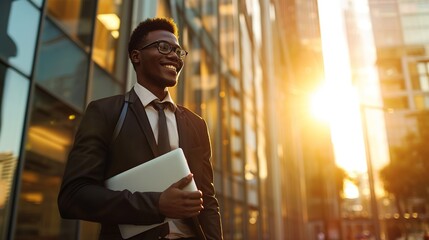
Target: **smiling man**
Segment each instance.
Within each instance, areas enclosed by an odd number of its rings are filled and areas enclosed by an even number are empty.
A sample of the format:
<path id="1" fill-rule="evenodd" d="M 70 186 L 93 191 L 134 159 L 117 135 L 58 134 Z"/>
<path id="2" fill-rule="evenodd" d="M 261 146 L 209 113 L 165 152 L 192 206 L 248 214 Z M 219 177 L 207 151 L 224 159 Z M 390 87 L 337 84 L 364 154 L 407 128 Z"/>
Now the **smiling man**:
<path id="1" fill-rule="evenodd" d="M 137 84 L 127 93 L 129 106 L 118 135 L 113 134 L 126 98 L 123 94 L 91 102 L 88 106 L 77 132 L 74 144 L 68 159 L 58 200 L 59 209 L 62 217 L 102 223 L 99 239 L 122 239 L 117 224 L 151 225 L 168 221 L 164 224 L 128 239 L 223 239 L 220 218 L 219 205 L 215 195 L 213 180 L 213 171 L 211 163 L 211 146 L 206 124 L 203 119 L 184 107 L 174 103 L 167 89 L 176 85 L 186 57 L 188 53 L 179 46 L 177 28 L 172 19 L 154 18 L 140 23 L 131 35 L 128 50 L 129 56 L 137 76 Z M 192 174 L 173 184 L 163 192 L 149 192 L 111 191 L 104 186 L 104 181 L 111 177 L 178 147 L 183 149 Z M 186 191 L 181 189 L 194 178 L 199 191 Z M 165 128 L 158 119 L 164 119 Z"/>

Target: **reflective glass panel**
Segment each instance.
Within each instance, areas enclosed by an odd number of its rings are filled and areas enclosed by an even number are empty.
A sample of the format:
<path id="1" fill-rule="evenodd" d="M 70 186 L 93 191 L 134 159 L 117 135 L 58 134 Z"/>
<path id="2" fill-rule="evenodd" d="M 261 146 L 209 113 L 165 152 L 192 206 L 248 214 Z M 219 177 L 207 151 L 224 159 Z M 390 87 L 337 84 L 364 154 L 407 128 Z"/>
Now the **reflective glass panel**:
<path id="1" fill-rule="evenodd" d="M 201 5 L 201 1 L 193 0 L 187 0 L 189 1 L 184 1 L 185 5 L 185 8 L 188 9 L 193 9 L 191 10 L 195 11 L 195 13 L 199 15 L 200 13 Z"/>
<path id="2" fill-rule="evenodd" d="M 240 202 L 235 202 L 234 210 L 233 227 L 233 238 L 231 239 L 240 240 L 244 239 L 243 232 L 243 208 L 244 204 Z"/>
<path id="3" fill-rule="evenodd" d="M 32 69 L 36 44 L 37 34 L 39 26 L 40 16 L 40 12 L 30 3 L 26 1 L 0 1 L 0 58 L 14 66 L 28 76 L 30 75 Z"/>
<path id="4" fill-rule="evenodd" d="M 88 47 L 91 43 L 91 37 L 93 29 L 92 19 L 94 14 L 97 1 L 89 0 L 47 0 L 47 13 L 54 21 L 60 25 L 63 30 L 67 33 L 74 39 Z"/>
<path id="5" fill-rule="evenodd" d="M 124 75 L 128 60 L 128 56 L 127 49 L 129 32 L 130 6 L 129 8 L 130 1 L 123 1 L 105 0 L 103 1 L 99 1 L 97 10 L 92 57 L 94 61 L 107 71 L 115 75 L 118 80 L 124 81 L 123 75 Z"/>
<path id="6" fill-rule="evenodd" d="M 20 75 L 11 69 L 7 69 L 4 65 L 0 64 L 0 150 L 0 239 L 6 239 L 11 207 L 11 201 L 10 201 L 12 185 L 18 161 L 24 126 L 25 115 L 27 103 L 27 98 L 29 90 L 29 80 Z"/>
<path id="7" fill-rule="evenodd" d="M 37 63 L 35 76 L 36 82 L 44 88 L 76 107 L 82 109 L 84 105 L 88 63 L 88 58 L 84 51 L 79 48 L 48 20 L 46 20 L 42 34 L 42 39 L 40 52 Z"/>
<path id="8" fill-rule="evenodd" d="M 183 94 L 184 104 L 186 106 L 197 113 L 201 115 L 202 97 L 201 74 L 201 61 L 202 55 L 201 46 L 198 38 L 188 29 L 190 28 L 185 27 L 184 36 L 183 35 L 184 41 L 183 45 L 186 50 L 188 48 L 189 54 L 185 60 L 185 63 L 183 68 L 182 73 L 185 77 L 182 83 L 183 85 L 183 90 L 185 94 Z"/>
<path id="9" fill-rule="evenodd" d="M 75 130 L 79 117 L 77 113 L 66 105 L 47 93 L 37 88 L 35 94 L 32 109 L 30 124 L 27 137 L 26 149 L 26 156 L 21 181 L 21 192 L 19 196 L 16 231 L 15 239 L 19 240 L 30 239 L 74 239 L 76 228 L 76 221 L 69 221 L 61 219 L 58 211 L 57 202 L 57 197 L 68 153 L 71 146 Z"/>
<path id="10" fill-rule="evenodd" d="M 218 22 L 217 24 L 218 6 L 218 1 L 208 0 L 203 0 L 201 4 L 201 18 L 203 25 L 206 30 L 208 34 L 210 34 L 213 40 L 217 42 L 218 31 L 217 30 Z"/>
<path id="11" fill-rule="evenodd" d="M 235 9 L 237 9 L 237 4 L 235 1 L 227 0 L 221 0 L 219 4 L 219 42 L 221 55 L 230 69 L 234 71 L 239 71 L 240 67 L 240 61 L 238 52 L 240 48 L 239 45 L 238 39 L 240 39 L 238 35 L 238 20 L 235 14 Z"/>
<path id="12" fill-rule="evenodd" d="M 233 222 L 235 218 L 232 211 L 233 209 L 233 200 L 228 198 L 223 198 L 219 196 L 218 199 L 221 200 L 222 205 L 223 209 L 221 217 L 222 217 L 223 230 L 224 238 L 227 239 L 233 239 L 232 235 L 234 231 L 233 224 Z"/>
<path id="13" fill-rule="evenodd" d="M 101 69 L 97 66 L 94 66 L 94 71 L 92 83 L 92 92 L 90 98 L 92 100 L 94 100 L 114 95 L 119 94 L 122 92 L 122 88 L 118 82 L 114 81 L 110 75 L 103 70 Z"/>
<path id="14" fill-rule="evenodd" d="M 203 48 L 201 52 L 202 59 L 201 57 L 200 83 L 196 84 L 200 85 L 200 89 L 195 89 L 198 95 L 202 94 L 201 95 L 202 100 L 201 107 L 201 115 L 206 121 L 209 129 L 210 137 L 212 140 L 216 139 L 216 134 L 219 130 L 218 128 L 219 124 L 218 119 L 219 119 L 218 110 L 218 99 L 219 95 L 218 82 L 218 77 L 215 65 L 212 56 L 216 56 L 216 52 L 211 52 Z M 212 164 L 216 165 L 218 159 L 221 159 L 221 157 L 217 155 L 217 151 L 213 151 Z M 212 147 L 218 147 L 216 144 Z"/>

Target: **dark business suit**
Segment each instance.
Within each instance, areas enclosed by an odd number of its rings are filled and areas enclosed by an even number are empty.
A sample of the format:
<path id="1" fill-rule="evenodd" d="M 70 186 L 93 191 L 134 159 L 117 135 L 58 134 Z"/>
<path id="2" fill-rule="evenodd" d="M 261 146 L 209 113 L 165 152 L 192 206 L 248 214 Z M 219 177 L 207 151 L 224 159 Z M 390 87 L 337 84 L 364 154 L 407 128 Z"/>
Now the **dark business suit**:
<path id="1" fill-rule="evenodd" d="M 70 153 L 58 199 L 59 209 L 62 217 L 76 219 L 99 222 L 102 224 L 100 239 L 121 239 L 117 224 L 150 224 L 161 223 L 165 217 L 159 212 L 157 204 L 161 193 L 157 192 L 145 193 L 132 193 L 128 191 L 110 191 L 104 187 L 104 180 L 128 169 L 150 160 L 158 155 L 156 142 L 144 108 L 135 92 L 131 89 L 129 109 L 120 133 L 116 139 L 111 143 L 113 130 L 119 117 L 120 111 L 124 103 L 124 96 L 120 95 L 98 100 L 89 104 L 76 135 L 74 145 Z M 175 113 L 179 138 L 179 145 L 183 150 L 197 186 L 203 193 L 204 208 L 198 216 L 200 226 L 192 223 L 192 219 L 189 219 L 190 224 L 197 233 L 203 232 L 206 239 L 221 239 L 221 229 L 219 207 L 214 191 L 212 166 L 210 162 L 211 154 L 211 149 L 205 120 L 179 105 Z M 159 236 L 165 236 L 165 229 L 160 228 L 144 239 L 155 239 Z M 143 239 L 138 235 L 135 239 Z"/>

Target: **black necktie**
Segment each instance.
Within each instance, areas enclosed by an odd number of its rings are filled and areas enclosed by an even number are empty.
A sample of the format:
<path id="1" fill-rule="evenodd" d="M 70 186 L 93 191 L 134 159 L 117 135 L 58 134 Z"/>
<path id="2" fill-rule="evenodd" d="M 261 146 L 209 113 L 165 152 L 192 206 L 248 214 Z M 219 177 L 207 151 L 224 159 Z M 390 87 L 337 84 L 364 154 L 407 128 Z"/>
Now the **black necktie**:
<path id="1" fill-rule="evenodd" d="M 171 149 L 169 139 L 168 131 L 165 113 L 164 114 L 164 109 L 166 108 L 169 103 L 167 102 L 162 103 L 158 100 L 156 100 L 152 102 L 154 109 L 158 111 L 158 145 L 159 155 L 161 155 L 170 151 Z"/>

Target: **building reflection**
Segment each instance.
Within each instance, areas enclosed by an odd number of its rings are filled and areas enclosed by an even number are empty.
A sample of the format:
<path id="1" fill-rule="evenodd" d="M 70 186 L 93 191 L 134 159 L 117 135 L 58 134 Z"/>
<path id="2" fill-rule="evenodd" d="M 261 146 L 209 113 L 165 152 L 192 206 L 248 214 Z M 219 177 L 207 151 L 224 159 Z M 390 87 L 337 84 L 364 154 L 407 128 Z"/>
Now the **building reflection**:
<path id="1" fill-rule="evenodd" d="M 12 149 L 6 149 L 0 148 L 0 228 L 1 232 L 5 232 L 6 225 L 5 220 L 8 215 L 11 204 L 10 198 L 13 179 L 17 161 L 15 153 L 10 150 Z M 9 18 L 11 10 L 11 2 L 6 2 L 1 4 L 2 7 L 0 25 L 0 42 L 2 42 L 0 47 L 1 57 L 4 59 L 8 59 L 11 57 L 16 56 L 17 48 L 13 40 L 8 34 L 6 30 L 8 25 Z M 6 105 L 4 97 L 4 91 L 8 90 L 6 86 L 6 80 L 7 68 L 0 64 L 0 110 L 3 110 Z M 5 120 L 4 111 L 0 111 L 0 136 L 3 136 L 5 131 L 4 129 L 8 125 L 3 123 Z M 0 234 L 0 237 L 4 238 L 4 234 Z M 6 140 L 0 140 L 1 144 Z"/>

